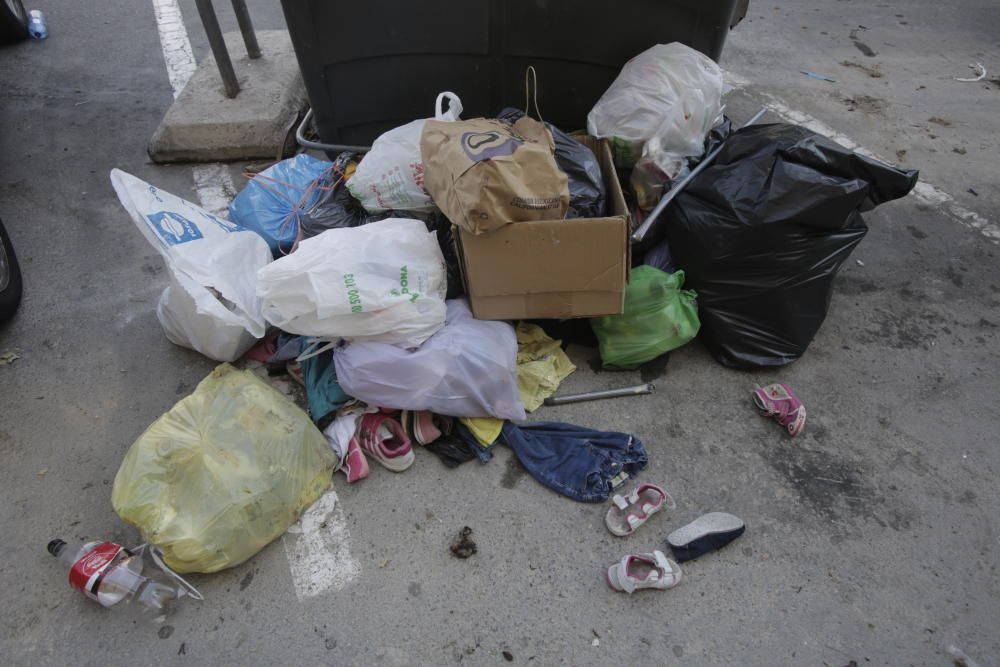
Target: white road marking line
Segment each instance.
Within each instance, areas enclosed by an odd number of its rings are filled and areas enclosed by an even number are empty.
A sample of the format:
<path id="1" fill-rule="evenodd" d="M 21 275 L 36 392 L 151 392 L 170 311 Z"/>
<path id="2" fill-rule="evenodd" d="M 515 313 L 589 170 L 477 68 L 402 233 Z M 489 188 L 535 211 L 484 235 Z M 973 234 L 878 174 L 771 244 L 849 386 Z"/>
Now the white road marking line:
<path id="1" fill-rule="evenodd" d="M 349 532 L 335 492 L 331 489 L 303 514 L 299 522 L 290 528 L 288 532 L 297 535 L 293 538 L 286 535 L 283 540 L 297 598 L 301 600 L 329 590 L 339 590 L 360 574 L 360 565 L 351 555 Z M 174 97 L 178 96 L 194 72 L 196 67 L 192 49 L 177 0 L 152 0 L 162 51 Z M 193 178 L 202 207 L 214 214 L 227 218 L 228 204 L 236 190 L 225 164 L 206 164 L 193 167 Z"/>
<path id="2" fill-rule="evenodd" d="M 331 489 L 311 506 L 288 531 L 283 540 L 297 598 L 302 601 L 330 590 L 336 591 L 341 589 L 353 580 L 360 572 L 360 566 L 350 553 L 350 536 L 336 493 Z"/>
<path id="3" fill-rule="evenodd" d="M 196 68 L 193 52 L 183 20 L 178 0 L 152 0 L 163 54 L 174 97 L 178 96 Z"/>
<path id="4" fill-rule="evenodd" d="M 954 197 L 933 185 L 920 180 L 910 194 L 922 203 L 941 209 L 962 224 L 980 233 L 993 243 L 1000 244 L 1000 226 L 993 222 L 957 203 Z M 772 112 L 788 122 L 803 126 L 828 138 L 861 155 L 890 164 L 894 163 L 882 157 L 826 124 L 806 113 L 792 109 L 774 95 L 756 89 L 753 93 L 765 98 L 765 105 Z M 725 82 L 736 89 L 748 87 L 750 81 L 739 75 L 728 71 L 724 73 Z"/>
<path id="5" fill-rule="evenodd" d="M 228 219 L 228 210 L 229 204 L 237 193 L 227 165 L 220 163 L 197 165 L 193 167 L 193 177 L 197 194 L 202 207 L 209 212 L 217 216 Z"/>

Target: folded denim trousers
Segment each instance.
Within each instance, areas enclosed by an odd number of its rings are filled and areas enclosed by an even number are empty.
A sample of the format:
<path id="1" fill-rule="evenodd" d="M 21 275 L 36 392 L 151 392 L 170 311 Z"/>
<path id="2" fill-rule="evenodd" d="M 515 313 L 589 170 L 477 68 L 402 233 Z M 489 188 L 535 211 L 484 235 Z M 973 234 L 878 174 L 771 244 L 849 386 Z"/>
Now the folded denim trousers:
<path id="1" fill-rule="evenodd" d="M 607 500 L 611 492 L 644 468 L 648 460 L 646 451 L 641 441 L 629 434 L 599 431 L 561 422 L 534 422 L 521 425 L 505 422 L 499 439 L 511 448 L 532 477 L 549 488 L 578 501 L 587 502 L 601 502 Z"/>

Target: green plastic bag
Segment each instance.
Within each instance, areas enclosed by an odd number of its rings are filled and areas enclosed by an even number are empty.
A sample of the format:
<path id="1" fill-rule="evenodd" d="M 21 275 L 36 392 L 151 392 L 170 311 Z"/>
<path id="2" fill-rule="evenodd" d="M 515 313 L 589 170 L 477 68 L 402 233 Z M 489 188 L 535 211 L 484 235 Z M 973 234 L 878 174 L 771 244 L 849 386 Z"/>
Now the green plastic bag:
<path id="1" fill-rule="evenodd" d="M 280 535 L 329 487 L 337 458 L 323 435 L 301 409 L 253 374 L 222 363 L 194 391 L 157 419 L 130 447 L 114 480 L 112 506 L 124 521 L 138 528 L 146 541 L 162 548 L 165 562 L 177 572 L 213 572 L 242 563 Z"/>
<path id="2" fill-rule="evenodd" d="M 633 269 L 630 281 L 625 290 L 624 312 L 620 315 L 593 318 L 589 321 L 598 340 L 603 366 L 608 369 L 629 370 L 687 343 L 697 335 L 700 327 L 695 301 L 698 295 L 692 290 L 681 290 L 684 280 L 684 272 L 666 273 L 654 267 L 644 265 Z"/>

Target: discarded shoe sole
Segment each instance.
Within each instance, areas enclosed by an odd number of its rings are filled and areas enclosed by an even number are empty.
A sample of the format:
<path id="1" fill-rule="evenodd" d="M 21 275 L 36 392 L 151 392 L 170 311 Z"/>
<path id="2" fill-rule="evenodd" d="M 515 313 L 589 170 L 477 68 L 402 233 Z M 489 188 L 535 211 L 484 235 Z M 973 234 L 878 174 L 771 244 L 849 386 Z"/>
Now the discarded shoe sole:
<path id="1" fill-rule="evenodd" d="M 666 540 L 678 562 L 690 561 L 712 551 L 722 548 L 743 534 L 745 530 L 745 523 L 736 516 L 722 512 L 712 512 L 702 516 L 669 534 Z"/>

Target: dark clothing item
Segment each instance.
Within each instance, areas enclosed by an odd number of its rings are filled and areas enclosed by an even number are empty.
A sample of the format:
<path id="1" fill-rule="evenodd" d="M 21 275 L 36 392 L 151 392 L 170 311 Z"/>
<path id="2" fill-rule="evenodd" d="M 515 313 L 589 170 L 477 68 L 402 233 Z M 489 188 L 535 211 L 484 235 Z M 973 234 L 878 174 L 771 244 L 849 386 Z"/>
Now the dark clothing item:
<path id="1" fill-rule="evenodd" d="M 578 501 L 587 502 L 604 502 L 612 491 L 643 469 L 648 461 L 646 451 L 642 443 L 632 435 L 614 432 L 603 432 L 569 424 L 554 422 L 529 423 L 520 426 L 505 422 L 499 440 L 511 448 L 532 477 L 549 488 Z"/>
<path id="2" fill-rule="evenodd" d="M 488 463 L 492 458 L 491 448 L 483 446 L 469 429 L 459 421 L 455 420 L 454 425 L 455 433 L 483 464 Z"/>
<path id="3" fill-rule="evenodd" d="M 280 330 L 274 341 L 274 345 L 275 351 L 269 359 L 267 363 L 283 363 L 291 360 L 295 358 L 300 354 L 302 347 L 300 336 L 289 334 Z"/>
<path id="4" fill-rule="evenodd" d="M 463 463 L 477 458 L 477 454 L 462 439 L 455 435 L 443 435 L 434 441 L 422 447 L 436 455 L 447 468 L 455 468 Z"/>

